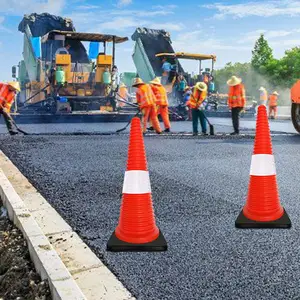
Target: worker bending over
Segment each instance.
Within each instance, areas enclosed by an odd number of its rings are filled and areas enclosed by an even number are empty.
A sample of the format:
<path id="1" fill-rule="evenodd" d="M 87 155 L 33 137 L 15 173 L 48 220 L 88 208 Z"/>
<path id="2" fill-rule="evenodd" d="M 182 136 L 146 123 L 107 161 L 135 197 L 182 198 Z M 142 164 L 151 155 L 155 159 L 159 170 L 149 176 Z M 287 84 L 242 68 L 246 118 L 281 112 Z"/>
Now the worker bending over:
<path id="1" fill-rule="evenodd" d="M 136 78 L 133 85 L 132 86 L 137 88 L 136 93 L 136 98 L 139 108 L 140 109 L 142 113 L 143 133 L 145 133 L 147 129 L 147 123 L 150 117 L 150 119 L 152 124 L 156 132 L 159 134 L 161 133 L 161 130 L 156 111 L 155 96 L 151 89 L 150 85 L 144 83 L 140 78 Z"/>
<path id="2" fill-rule="evenodd" d="M 245 89 L 243 84 L 242 83 L 242 79 L 235 76 L 232 76 L 227 82 L 228 87 L 229 85 L 228 101 L 228 105 L 231 110 L 233 127 L 234 127 L 234 132 L 231 133 L 231 135 L 238 135 L 239 133 L 239 120 L 241 111 L 245 109 L 244 108 L 246 104 Z"/>
<path id="3" fill-rule="evenodd" d="M 155 96 L 156 100 L 157 111 L 157 115 L 161 115 L 164 125 L 165 129 L 164 132 L 170 132 L 170 128 L 171 128 L 169 117 L 168 102 L 167 92 L 161 83 L 160 79 L 157 77 L 151 81 L 150 82 L 150 86 Z"/>
<path id="4" fill-rule="evenodd" d="M 15 98 L 17 92 L 20 92 L 20 86 L 18 82 L 10 82 L 8 83 L 0 83 L 0 115 L 3 115 L 9 134 L 12 135 L 18 134 L 18 132 L 13 129 L 13 125 L 12 118 L 10 114 L 11 107 L 14 102 Z"/>
<path id="5" fill-rule="evenodd" d="M 269 117 L 272 119 L 276 119 L 277 117 L 277 108 L 278 102 L 277 104 L 278 99 L 278 95 L 279 95 L 275 90 L 269 97 Z M 273 117 L 272 114 L 272 113 L 274 113 Z"/>
<path id="6" fill-rule="evenodd" d="M 203 103 L 205 100 L 207 96 L 207 85 L 203 82 L 198 82 L 196 84 L 188 102 L 187 101 L 187 105 L 191 110 L 192 114 L 193 130 L 193 134 L 194 136 L 198 135 L 198 119 L 200 119 L 201 129 L 202 127 L 202 133 L 203 135 L 207 135 L 207 126 L 204 111 L 204 107 Z"/>

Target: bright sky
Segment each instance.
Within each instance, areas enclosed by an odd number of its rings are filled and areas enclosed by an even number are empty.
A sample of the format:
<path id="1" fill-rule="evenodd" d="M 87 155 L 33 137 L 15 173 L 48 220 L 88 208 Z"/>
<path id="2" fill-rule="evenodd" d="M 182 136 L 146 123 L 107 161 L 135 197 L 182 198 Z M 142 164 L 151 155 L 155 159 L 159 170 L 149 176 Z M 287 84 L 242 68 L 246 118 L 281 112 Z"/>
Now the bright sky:
<path id="1" fill-rule="evenodd" d="M 226 1 L 205 1 L 187 0 L 183 1 L 173 0 L 158 1 L 153 0 L 17 0 L 0 0 L 0 80 L 10 79 L 11 73 L 11 66 L 18 63 L 22 55 L 22 35 L 17 28 L 24 14 L 46 12 L 72 18 L 77 31 L 108 33 L 131 37 L 137 27 L 144 27 L 156 29 L 164 29 L 170 32 L 175 51 L 182 51 L 217 55 L 217 67 L 222 67 L 228 62 L 246 62 L 250 60 L 253 46 L 260 33 L 264 33 L 274 51 L 275 57 L 281 57 L 286 49 L 300 45 L 300 0 L 245 1 L 230 0 Z M 132 59 L 133 44 L 131 40 L 126 43 L 117 47 L 117 55 L 116 62 L 120 71 L 136 71 Z M 198 66 L 191 62 L 183 65 L 189 71 L 197 72 Z"/>

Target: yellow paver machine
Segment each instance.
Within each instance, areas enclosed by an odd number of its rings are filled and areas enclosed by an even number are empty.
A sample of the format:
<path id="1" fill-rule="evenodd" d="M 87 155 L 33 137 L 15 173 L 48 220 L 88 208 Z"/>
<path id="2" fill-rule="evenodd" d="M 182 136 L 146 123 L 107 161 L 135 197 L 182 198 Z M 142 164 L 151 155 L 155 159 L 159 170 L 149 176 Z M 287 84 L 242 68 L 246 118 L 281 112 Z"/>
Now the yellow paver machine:
<path id="1" fill-rule="evenodd" d="M 78 111 L 99 111 L 104 107 L 110 107 L 112 111 L 116 110 L 116 103 L 115 98 L 119 83 L 117 69 L 114 67 L 115 63 L 115 53 L 116 45 L 127 41 L 128 37 L 121 37 L 114 35 L 95 33 L 86 33 L 71 31 L 52 30 L 38 39 L 39 47 L 44 51 L 39 55 L 37 55 L 35 38 L 31 36 L 29 27 L 27 26 L 24 36 L 24 57 L 23 66 L 26 79 L 22 86 L 22 90 L 21 95 L 24 99 L 22 107 L 31 106 L 48 107 L 47 112 L 56 113 L 66 112 L 70 113 Z M 89 58 L 84 43 L 92 45 L 94 43 L 98 51 L 93 60 Z"/>

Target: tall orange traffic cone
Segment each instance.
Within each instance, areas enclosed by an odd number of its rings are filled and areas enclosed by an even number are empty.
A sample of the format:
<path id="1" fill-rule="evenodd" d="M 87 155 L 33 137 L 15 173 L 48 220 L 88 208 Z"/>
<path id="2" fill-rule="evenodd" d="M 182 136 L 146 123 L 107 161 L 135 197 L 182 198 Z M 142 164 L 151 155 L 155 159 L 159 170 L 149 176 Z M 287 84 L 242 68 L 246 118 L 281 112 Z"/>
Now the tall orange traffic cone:
<path id="1" fill-rule="evenodd" d="M 254 147 L 251 164 L 250 175 L 250 180 L 246 204 L 235 222 L 236 227 L 241 228 L 291 228 L 291 222 L 286 212 L 280 203 L 277 184 L 275 163 L 272 149 L 272 145 L 268 120 L 266 107 L 263 105 L 259 105 L 256 124 L 256 133 Z"/>
<path id="2" fill-rule="evenodd" d="M 116 252 L 121 251 L 163 251 L 167 250 L 167 244 L 165 238 L 156 225 L 152 201 L 150 180 L 147 167 L 146 156 L 141 125 L 140 119 L 136 117 L 132 119 L 130 133 L 127 167 L 123 185 L 123 195 L 119 223 L 116 229 L 107 243 L 107 250 Z"/>

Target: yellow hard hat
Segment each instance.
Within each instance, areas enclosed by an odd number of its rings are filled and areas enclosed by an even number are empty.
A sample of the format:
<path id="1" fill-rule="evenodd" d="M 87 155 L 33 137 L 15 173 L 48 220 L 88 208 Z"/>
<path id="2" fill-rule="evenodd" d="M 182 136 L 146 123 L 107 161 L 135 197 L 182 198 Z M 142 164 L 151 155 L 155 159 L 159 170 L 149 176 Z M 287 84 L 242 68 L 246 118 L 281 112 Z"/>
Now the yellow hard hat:
<path id="1" fill-rule="evenodd" d="M 141 78 L 138 77 L 134 79 L 134 82 L 132 86 L 134 87 L 140 85 L 144 84 L 144 83 Z"/>
<path id="2" fill-rule="evenodd" d="M 11 82 L 6 83 L 12 88 L 17 91 L 20 92 L 21 90 L 19 82 L 13 81 Z"/>
<path id="3" fill-rule="evenodd" d="M 201 91 L 207 91 L 207 85 L 203 82 L 197 82 L 195 86 L 195 88 Z"/>
<path id="4" fill-rule="evenodd" d="M 158 77 L 154 78 L 151 82 L 150 80 L 150 84 L 159 85 L 163 85 L 161 83 L 161 79 Z"/>
<path id="5" fill-rule="evenodd" d="M 276 95 L 278 96 L 280 94 L 276 91 L 275 91 L 271 94 Z"/>
<path id="6" fill-rule="evenodd" d="M 235 86 L 241 83 L 242 81 L 242 79 L 237 77 L 238 76 L 232 76 L 227 82 L 228 85 L 231 86 Z"/>
<path id="7" fill-rule="evenodd" d="M 126 85 L 123 83 L 121 83 L 120 86 L 120 88 L 126 88 Z"/>

